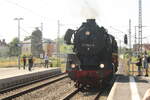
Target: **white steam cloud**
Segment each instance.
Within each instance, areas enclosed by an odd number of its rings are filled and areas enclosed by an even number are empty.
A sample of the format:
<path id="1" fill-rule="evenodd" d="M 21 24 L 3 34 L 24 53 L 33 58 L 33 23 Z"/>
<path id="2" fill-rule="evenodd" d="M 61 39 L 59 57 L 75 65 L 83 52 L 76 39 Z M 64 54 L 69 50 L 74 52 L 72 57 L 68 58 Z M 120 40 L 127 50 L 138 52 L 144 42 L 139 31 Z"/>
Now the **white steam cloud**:
<path id="1" fill-rule="evenodd" d="M 85 19 L 95 18 L 99 17 L 99 11 L 97 10 L 99 10 L 97 5 L 95 1 L 94 3 L 95 0 L 90 1 L 92 0 L 83 0 L 84 2 L 83 1 L 84 5 L 83 4 L 81 8 L 81 12 L 80 12 L 82 17 L 87 18 Z"/>
<path id="2" fill-rule="evenodd" d="M 94 18 L 99 18 L 100 13 L 99 9 L 100 3 L 99 5 L 99 0 L 71 0 L 69 1 L 70 3 L 69 4 L 70 8 L 70 12 L 71 12 L 73 16 L 77 16 L 77 14 L 80 18 L 81 17 L 85 19 Z"/>

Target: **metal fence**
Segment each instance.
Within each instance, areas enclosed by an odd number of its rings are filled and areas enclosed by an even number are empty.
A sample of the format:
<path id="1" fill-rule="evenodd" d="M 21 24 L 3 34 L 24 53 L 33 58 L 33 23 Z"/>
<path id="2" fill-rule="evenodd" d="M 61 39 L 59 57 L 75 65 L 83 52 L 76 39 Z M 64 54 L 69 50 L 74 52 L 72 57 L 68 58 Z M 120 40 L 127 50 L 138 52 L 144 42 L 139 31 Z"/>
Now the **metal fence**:
<path id="1" fill-rule="evenodd" d="M 135 63 L 129 63 L 131 64 L 127 64 L 128 69 L 127 67 L 128 71 L 128 73 L 131 75 L 138 75 L 138 65 L 137 67 Z M 141 65 L 140 70 L 141 75 L 145 75 L 145 70 L 143 66 L 142 67 Z M 148 68 L 149 71 L 149 75 L 150 73 L 150 63 L 149 66 L 149 70 Z"/>
<path id="2" fill-rule="evenodd" d="M 9 57 L 11 56 L 7 57 L 1 56 L 0 59 L 0 68 L 5 67 L 19 67 L 18 64 L 18 56 L 13 56 Z M 58 67 L 62 66 L 65 67 L 67 57 L 66 59 L 66 55 L 62 55 L 64 56 L 60 56 L 59 59 L 57 56 L 49 57 L 49 65 L 47 66 L 54 67 Z M 44 58 L 39 58 L 33 57 L 34 62 L 33 66 L 36 67 L 44 67 L 45 65 L 45 63 Z M 23 58 L 21 55 L 20 60 L 20 66 L 22 69 L 23 65 Z M 28 66 L 28 56 L 26 59 L 27 61 L 25 62 L 27 62 L 26 66 Z M 60 65 L 59 63 L 60 66 L 58 66 L 58 58 L 60 62 L 59 61 Z"/>
<path id="3" fill-rule="evenodd" d="M 0 57 L 0 67 L 18 67 L 18 57 L 17 56 L 12 56 L 12 57 Z M 39 66 L 42 66 L 44 62 L 43 59 L 40 59 L 40 58 L 34 58 L 34 62 L 36 66 L 39 65 Z M 23 59 L 22 59 L 22 56 L 20 60 L 20 65 L 21 65 L 21 67 L 23 66 Z M 28 58 L 26 60 L 28 60 Z M 27 61 L 28 62 L 28 61 Z M 28 64 L 28 63 L 27 64 Z"/>

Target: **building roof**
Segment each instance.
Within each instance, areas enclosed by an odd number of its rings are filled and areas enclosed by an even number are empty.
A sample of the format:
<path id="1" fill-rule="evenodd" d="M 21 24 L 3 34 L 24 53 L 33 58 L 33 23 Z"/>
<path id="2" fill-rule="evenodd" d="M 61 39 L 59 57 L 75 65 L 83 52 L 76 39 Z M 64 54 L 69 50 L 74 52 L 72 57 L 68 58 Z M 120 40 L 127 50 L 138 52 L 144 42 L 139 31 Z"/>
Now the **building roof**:
<path id="1" fill-rule="evenodd" d="M 54 42 L 50 39 L 48 39 L 44 38 L 43 41 L 43 43 L 52 43 Z M 31 44 L 31 39 L 27 39 L 29 40 L 25 40 L 20 43 L 24 44 Z"/>
<path id="2" fill-rule="evenodd" d="M 142 49 L 146 50 L 150 50 L 150 44 L 142 44 Z M 135 50 L 139 48 L 140 45 L 138 44 L 134 44 L 133 46 L 133 50 L 134 48 Z"/>

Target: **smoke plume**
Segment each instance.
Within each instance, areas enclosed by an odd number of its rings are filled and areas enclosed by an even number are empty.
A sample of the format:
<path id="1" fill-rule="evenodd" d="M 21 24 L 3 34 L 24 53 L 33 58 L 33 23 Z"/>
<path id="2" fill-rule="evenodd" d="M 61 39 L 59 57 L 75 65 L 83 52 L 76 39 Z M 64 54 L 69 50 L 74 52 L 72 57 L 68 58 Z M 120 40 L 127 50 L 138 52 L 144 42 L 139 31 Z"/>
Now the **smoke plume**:
<path id="1" fill-rule="evenodd" d="M 98 18 L 99 16 L 99 11 L 100 13 L 99 8 L 100 4 L 99 6 L 99 0 L 69 0 L 70 3 L 69 4 L 70 7 L 69 8 L 70 11 L 74 17 L 79 16 L 77 17 L 81 17 L 85 19 L 92 18 Z"/>
<path id="2" fill-rule="evenodd" d="M 97 0 L 83 0 L 83 5 L 81 7 L 81 12 L 80 12 L 82 17 L 87 19 L 91 18 L 95 18 L 99 17 L 99 13 L 98 9 L 99 11 L 98 4 L 97 5 L 95 1 Z"/>

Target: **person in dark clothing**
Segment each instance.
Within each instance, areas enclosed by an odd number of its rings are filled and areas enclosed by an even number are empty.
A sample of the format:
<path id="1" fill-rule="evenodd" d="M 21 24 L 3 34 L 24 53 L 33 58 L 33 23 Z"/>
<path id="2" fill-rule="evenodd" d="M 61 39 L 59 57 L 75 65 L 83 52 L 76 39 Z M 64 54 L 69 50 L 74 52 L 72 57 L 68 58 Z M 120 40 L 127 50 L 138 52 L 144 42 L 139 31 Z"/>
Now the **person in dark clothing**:
<path id="1" fill-rule="evenodd" d="M 47 54 L 46 54 L 44 58 L 45 62 L 45 68 L 48 68 L 49 58 Z"/>
<path id="2" fill-rule="evenodd" d="M 33 65 L 33 56 L 31 56 L 28 58 L 29 70 L 30 72 Z"/>
<path id="3" fill-rule="evenodd" d="M 143 57 L 142 61 L 143 59 L 143 63 L 142 63 L 145 70 L 145 76 L 148 77 L 148 66 L 149 68 L 148 62 L 148 58 L 146 54 L 144 54 Z"/>
<path id="4" fill-rule="evenodd" d="M 138 63 L 137 61 L 136 65 L 138 68 L 138 76 L 141 76 L 141 71 L 142 61 L 142 57 L 141 59 L 140 55 L 138 55 Z"/>
<path id="5" fill-rule="evenodd" d="M 25 70 L 26 62 L 26 56 L 24 54 L 23 59 L 23 67 Z"/>

